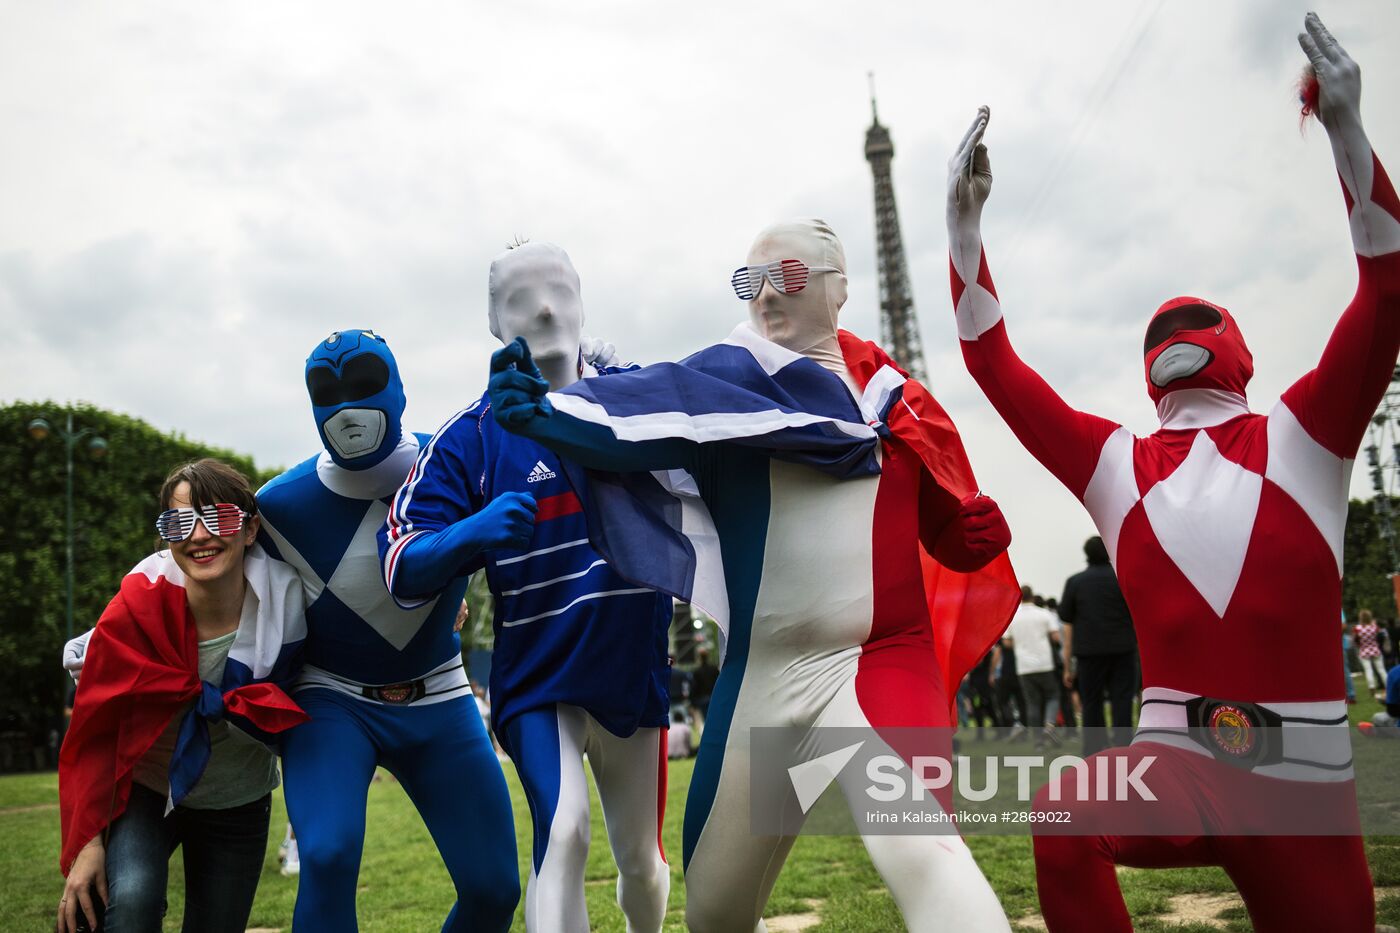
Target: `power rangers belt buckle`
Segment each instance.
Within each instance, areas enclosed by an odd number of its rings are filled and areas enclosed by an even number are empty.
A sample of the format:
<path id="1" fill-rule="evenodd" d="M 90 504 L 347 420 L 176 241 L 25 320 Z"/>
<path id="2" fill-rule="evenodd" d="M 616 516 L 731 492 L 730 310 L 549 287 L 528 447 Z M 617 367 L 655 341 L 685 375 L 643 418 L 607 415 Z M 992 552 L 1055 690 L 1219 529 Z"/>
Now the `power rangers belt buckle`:
<path id="1" fill-rule="evenodd" d="M 1193 739 L 1208 750 L 1218 760 L 1250 770 L 1281 759 L 1281 743 L 1269 735 L 1282 726 L 1282 720 L 1277 715 L 1254 704 L 1201 697 L 1186 702 L 1186 706 Z"/>
<path id="2" fill-rule="evenodd" d="M 417 681 L 386 685 L 374 687 L 368 690 L 372 699 L 391 704 L 407 704 L 421 698 L 425 692 L 423 681 Z"/>
<path id="3" fill-rule="evenodd" d="M 1208 712 L 1206 725 L 1207 735 L 1220 753 L 1227 757 L 1241 759 L 1252 759 L 1256 756 L 1261 744 L 1260 724 L 1247 708 L 1222 702 Z"/>

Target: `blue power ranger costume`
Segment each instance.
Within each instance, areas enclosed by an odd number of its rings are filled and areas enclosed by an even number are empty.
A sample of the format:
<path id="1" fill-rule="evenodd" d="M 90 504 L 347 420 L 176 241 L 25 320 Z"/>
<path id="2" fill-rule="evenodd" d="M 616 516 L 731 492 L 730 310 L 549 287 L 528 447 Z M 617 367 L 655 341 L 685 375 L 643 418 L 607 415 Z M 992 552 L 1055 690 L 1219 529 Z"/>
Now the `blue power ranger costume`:
<path id="1" fill-rule="evenodd" d="M 324 450 L 270 481 L 258 494 L 264 548 L 299 571 L 307 601 L 306 665 L 293 694 L 312 720 L 288 732 L 283 742 L 286 803 L 299 843 L 302 870 L 293 924 L 298 930 L 356 930 L 356 886 L 364 839 L 367 791 L 377 766 L 382 765 L 399 779 L 425 821 L 453 881 L 458 899 L 443 925 L 443 931 L 508 930 L 520 893 L 512 812 L 504 776 L 472 698 L 453 624 L 467 581 L 458 579 L 412 609 L 401 608 L 386 590 L 380 573 L 375 535 L 385 523 L 390 500 L 407 475 L 427 437 L 401 431 L 405 396 L 395 360 L 383 338 L 367 329 L 336 332 L 315 347 L 307 361 L 305 378 Z"/>

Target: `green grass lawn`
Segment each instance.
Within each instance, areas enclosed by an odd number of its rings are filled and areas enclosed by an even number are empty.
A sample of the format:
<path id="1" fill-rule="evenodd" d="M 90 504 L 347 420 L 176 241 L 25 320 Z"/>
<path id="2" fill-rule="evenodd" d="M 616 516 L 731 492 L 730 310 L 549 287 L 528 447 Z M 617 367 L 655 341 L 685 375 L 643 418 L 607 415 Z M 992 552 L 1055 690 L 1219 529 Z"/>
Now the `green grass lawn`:
<path id="1" fill-rule="evenodd" d="M 370 789 L 367 837 L 359 887 L 358 906 L 361 930 L 412 933 L 438 929 L 453 900 L 452 886 L 426 831 L 401 787 L 386 775 Z M 52 774 L 0 776 L 0 931 L 50 930 L 62 885 L 57 866 L 58 840 L 57 778 Z M 822 921 L 811 930 L 882 933 L 902 928 L 899 915 L 858 838 L 843 836 L 812 836 L 799 839 L 768 905 L 767 916 L 816 913 Z M 1161 922 L 1173 895 L 1233 892 L 1233 887 L 1220 869 L 1149 871 L 1125 869 L 1120 875 L 1127 902 L 1140 931 L 1207 931 L 1219 927 Z M 970 837 L 970 846 L 1013 921 L 1038 913 L 1030 839 L 1024 836 Z M 271 837 L 250 927 L 289 930 L 297 879 L 280 877 L 275 853 L 286 821 L 280 792 L 275 794 Z M 622 933 L 626 928 L 614 900 L 615 877 L 599 807 L 594 804 L 593 844 L 585 877 L 592 929 Z M 685 891 L 680 869 L 681 823 L 693 762 L 672 763 L 663 840 L 672 865 L 672 886 L 666 930 L 683 930 Z M 1367 841 L 1375 883 L 1382 887 L 1400 887 L 1400 838 L 1378 837 Z M 522 879 L 528 876 L 529 822 L 525 799 L 512 766 L 505 765 L 514 805 Z M 177 857 L 172 863 L 167 930 L 178 930 L 182 909 L 182 871 Z M 1380 921 L 1400 925 L 1400 897 L 1382 899 Z M 1251 929 L 1241 910 L 1225 908 L 1218 915 L 1236 932 Z M 1365 697 L 1353 710 L 1353 722 L 1376 711 L 1376 704 Z M 524 930 L 522 906 L 513 929 Z M 1366 740 L 1356 738 L 1359 755 Z"/>

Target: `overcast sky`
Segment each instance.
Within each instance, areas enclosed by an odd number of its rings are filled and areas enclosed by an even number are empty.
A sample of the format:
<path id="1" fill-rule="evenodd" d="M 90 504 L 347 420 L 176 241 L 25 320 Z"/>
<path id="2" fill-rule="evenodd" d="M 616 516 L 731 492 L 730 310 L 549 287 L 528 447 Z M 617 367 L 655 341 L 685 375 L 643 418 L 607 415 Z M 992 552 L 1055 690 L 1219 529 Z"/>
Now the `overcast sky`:
<path id="1" fill-rule="evenodd" d="M 1082 563 L 1080 544 L 1094 529 L 1081 508 L 1016 442 L 962 368 L 949 297 L 943 207 L 947 158 L 982 102 L 992 107 L 988 144 L 996 179 L 983 230 L 1013 343 L 1071 403 L 1150 434 L 1157 422 L 1142 379 L 1141 338 L 1147 317 L 1166 297 L 1194 293 L 1232 309 L 1256 356 L 1251 405 L 1266 412 L 1286 386 L 1312 366 L 1356 279 L 1341 193 L 1321 127 L 1300 134 L 1293 85 L 1304 59 L 1294 40 L 1307 6 L 1293 1 L 978 4 L 709 2 L 307 3 L 0 2 L 0 14 L 0 321 L 10 341 L 0 399 L 85 400 L 254 457 L 260 466 L 291 465 L 319 449 L 302 378 L 305 355 L 331 330 L 369 326 L 387 337 L 399 360 L 409 399 L 405 425 L 428 433 L 482 390 L 492 348 L 485 315 L 487 263 L 515 236 L 559 242 L 582 274 L 588 333 L 607 337 L 640 363 L 677 358 L 724 337 L 745 312 L 727 283 L 761 226 L 791 216 L 824 216 L 844 240 L 852 286 L 842 325 L 870 339 L 879 336 L 872 185 L 862 146 L 870 115 L 865 72 L 876 71 L 880 116 L 895 141 L 894 181 L 932 388 L 960 426 L 983 488 L 1000 501 L 1014 529 L 1013 560 L 1024 581 L 1053 594 Z M 1400 7 L 1391 0 L 1319 5 L 1318 12 L 1363 68 L 1363 112 L 1376 151 L 1400 172 Z M 1370 495 L 1363 469 L 1353 493 Z"/>

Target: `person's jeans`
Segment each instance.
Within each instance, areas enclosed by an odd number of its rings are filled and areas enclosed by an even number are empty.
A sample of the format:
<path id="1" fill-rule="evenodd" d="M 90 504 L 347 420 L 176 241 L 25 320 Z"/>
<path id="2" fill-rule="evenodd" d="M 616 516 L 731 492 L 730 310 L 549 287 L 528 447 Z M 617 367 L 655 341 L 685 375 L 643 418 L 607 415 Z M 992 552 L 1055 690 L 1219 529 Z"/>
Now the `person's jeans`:
<path id="1" fill-rule="evenodd" d="M 266 853 L 270 812 L 270 794 L 248 804 L 218 811 L 178 807 L 165 816 L 166 797 L 134 782 L 127 808 L 112 825 L 107 844 L 105 866 L 109 889 L 109 901 L 102 929 L 106 933 L 159 933 L 165 911 L 169 859 L 177 846 L 182 848 L 185 876 L 185 901 L 183 929 L 186 933 L 241 933 L 245 930 Z"/>
<path id="2" fill-rule="evenodd" d="M 1020 684 L 1025 697 L 1028 729 L 1038 730 L 1047 724 L 1053 725 L 1057 717 L 1059 704 L 1059 683 L 1053 671 L 1046 671 L 1019 675 Z M 1038 734 L 1035 739 L 1038 744 L 1043 740 Z"/>
<path id="3" fill-rule="evenodd" d="M 1017 724 L 1024 724 L 1026 720 L 1026 708 L 1024 698 L 1017 675 L 1013 673 L 1009 675 L 1004 674 L 998 678 L 994 686 L 996 702 L 1001 723 L 1008 731 Z"/>

